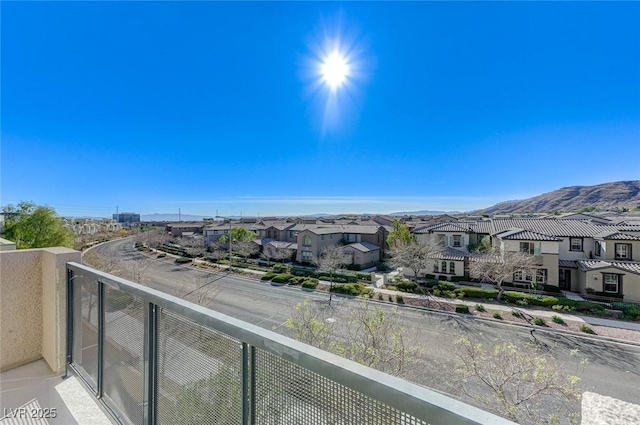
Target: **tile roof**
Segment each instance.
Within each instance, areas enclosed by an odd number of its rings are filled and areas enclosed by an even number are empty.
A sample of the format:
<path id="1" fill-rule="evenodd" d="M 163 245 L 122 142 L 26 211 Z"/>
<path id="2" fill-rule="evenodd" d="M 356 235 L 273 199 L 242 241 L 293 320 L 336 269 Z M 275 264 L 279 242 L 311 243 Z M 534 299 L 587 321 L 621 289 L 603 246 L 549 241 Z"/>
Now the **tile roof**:
<path id="1" fill-rule="evenodd" d="M 435 231 L 440 232 L 462 232 L 467 233 L 472 231 L 469 223 L 458 223 L 447 222 L 443 223 L 439 223 L 425 226 L 414 230 L 413 233 L 421 234 L 430 233 Z"/>
<path id="2" fill-rule="evenodd" d="M 463 252 L 447 247 L 440 252 L 429 257 L 435 259 L 441 260 L 464 261 L 466 256 Z"/>
<path id="3" fill-rule="evenodd" d="M 479 221 L 470 225 L 471 229 L 476 233 L 483 234 L 491 234 L 492 232 L 492 225 L 491 221 L 487 220 L 483 220 L 485 221 Z"/>
<path id="4" fill-rule="evenodd" d="M 350 247 L 362 252 L 369 252 L 381 249 L 379 247 L 373 244 L 365 242 L 361 242 L 359 243 L 354 243 L 346 245 L 345 244 L 345 248 Z"/>
<path id="5" fill-rule="evenodd" d="M 630 261 L 613 261 L 591 260 L 577 260 L 576 262 L 578 266 L 581 271 L 585 272 L 607 268 L 614 268 L 636 274 L 640 275 L 640 262 Z"/>
<path id="6" fill-rule="evenodd" d="M 524 240 L 547 241 L 559 241 L 560 239 L 554 236 L 549 235 L 528 230 L 520 229 L 510 229 L 499 233 L 493 234 L 501 239 L 512 240 Z"/>
<path id="7" fill-rule="evenodd" d="M 519 228 L 557 237 L 591 237 L 605 231 L 621 231 L 630 226 L 598 225 L 582 220 L 533 219 L 492 219 L 494 233 L 498 233 L 513 228 Z M 640 226 L 631 226 L 632 228 L 627 230 L 640 232 Z"/>
<path id="8" fill-rule="evenodd" d="M 603 237 L 603 239 L 608 240 L 627 240 L 640 241 L 640 236 L 637 236 L 616 232 Z"/>
<path id="9" fill-rule="evenodd" d="M 558 262 L 559 267 L 566 268 L 576 268 L 578 267 L 575 261 L 571 260 L 563 260 L 559 259 Z"/>

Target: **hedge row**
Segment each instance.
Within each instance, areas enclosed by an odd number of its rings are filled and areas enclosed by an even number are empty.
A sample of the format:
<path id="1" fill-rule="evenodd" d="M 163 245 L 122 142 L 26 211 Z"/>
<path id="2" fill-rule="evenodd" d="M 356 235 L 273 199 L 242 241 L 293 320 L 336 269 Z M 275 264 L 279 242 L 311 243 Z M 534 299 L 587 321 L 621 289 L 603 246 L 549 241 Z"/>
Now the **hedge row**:
<path id="1" fill-rule="evenodd" d="M 359 283 L 350 283 L 348 284 L 342 284 L 334 285 L 331 289 L 331 291 L 336 293 L 357 296 L 365 295 L 369 295 L 373 292 L 373 288 L 367 286 Z"/>

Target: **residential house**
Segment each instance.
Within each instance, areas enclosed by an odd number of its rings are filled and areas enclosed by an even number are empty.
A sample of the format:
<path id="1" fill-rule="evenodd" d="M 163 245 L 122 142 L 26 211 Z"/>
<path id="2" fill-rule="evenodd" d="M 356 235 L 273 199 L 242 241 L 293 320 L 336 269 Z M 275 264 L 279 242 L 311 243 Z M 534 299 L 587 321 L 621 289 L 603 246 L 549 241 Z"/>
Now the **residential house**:
<path id="1" fill-rule="evenodd" d="M 362 269 L 364 269 L 376 266 L 380 260 L 380 248 L 376 245 L 366 242 L 359 242 L 357 243 L 353 243 L 343 246 L 343 251 L 345 255 L 345 261 L 347 265 L 357 265 Z"/>

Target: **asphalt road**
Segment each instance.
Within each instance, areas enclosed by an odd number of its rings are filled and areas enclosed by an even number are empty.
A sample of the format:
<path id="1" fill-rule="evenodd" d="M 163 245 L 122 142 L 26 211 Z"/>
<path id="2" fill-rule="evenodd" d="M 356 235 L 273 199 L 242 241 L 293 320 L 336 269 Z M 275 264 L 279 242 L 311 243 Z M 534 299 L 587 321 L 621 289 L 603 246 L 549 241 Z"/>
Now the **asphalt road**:
<path id="1" fill-rule="evenodd" d="M 142 261 L 148 265 L 145 276 L 147 286 L 178 296 L 182 296 L 207 283 L 206 290 L 197 291 L 185 298 L 195 302 L 199 302 L 219 312 L 271 330 L 281 331 L 293 307 L 308 297 L 314 302 L 322 302 L 328 299 L 328 293 L 307 292 L 295 287 L 277 286 L 254 279 L 220 274 L 208 273 L 198 269 L 183 267 L 169 261 L 157 259 L 149 259 L 134 249 L 131 238 L 107 243 L 94 248 L 100 253 L 109 251 L 123 262 Z M 585 390 L 640 405 L 640 347 L 581 337 L 535 332 L 533 336 L 551 350 L 557 361 L 570 373 L 576 373 L 577 359 L 569 354 L 571 349 L 579 349 L 579 358 L 585 358 L 590 362 L 582 374 L 582 382 Z M 478 320 L 436 314 L 413 308 L 404 307 L 398 310 L 399 318 L 420 347 L 419 359 L 405 377 L 418 384 L 438 388 L 438 378 L 434 376 L 434 370 L 451 359 L 452 341 L 462 333 L 481 339 L 492 340 L 496 338 L 519 341 L 531 340 L 532 336 L 528 329 Z M 334 296 L 337 314 L 350 303 L 363 302 Z M 391 312 L 395 309 L 391 304 L 379 303 L 380 307 Z"/>

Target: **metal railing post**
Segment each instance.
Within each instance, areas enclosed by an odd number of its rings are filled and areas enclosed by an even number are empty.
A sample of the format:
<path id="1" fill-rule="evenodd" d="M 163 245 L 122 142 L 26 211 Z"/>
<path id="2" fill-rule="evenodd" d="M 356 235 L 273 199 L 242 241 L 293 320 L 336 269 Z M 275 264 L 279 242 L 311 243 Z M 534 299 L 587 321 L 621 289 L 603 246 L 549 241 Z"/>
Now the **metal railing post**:
<path id="1" fill-rule="evenodd" d="M 249 380 L 250 386 L 249 396 L 250 400 L 250 424 L 253 425 L 256 423 L 256 393 L 256 383 L 255 352 L 255 348 L 253 345 L 249 345 L 249 352 L 250 382 Z"/>
<path id="2" fill-rule="evenodd" d="M 105 308 L 104 304 L 105 292 L 105 284 L 99 281 L 98 282 L 98 333 L 97 350 L 98 354 L 97 361 L 97 387 L 96 396 L 101 399 L 103 395 L 104 373 L 104 359 L 105 327 Z"/>
<path id="3" fill-rule="evenodd" d="M 69 366 L 73 360 L 73 285 L 74 274 L 72 270 L 67 269 L 67 290 L 66 299 L 67 303 L 66 308 L 66 321 L 67 319 L 66 328 L 66 359 L 64 379 L 65 379 L 69 376 L 68 372 Z"/>
<path id="4" fill-rule="evenodd" d="M 149 302 L 145 302 L 144 327 L 144 374 L 143 415 L 143 424 L 148 425 L 154 425 L 156 422 L 158 383 L 157 385 L 157 347 L 158 313 L 159 308 L 156 304 Z"/>
<path id="5" fill-rule="evenodd" d="M 249 425 L 250 411 L 250 401 L 249 397 L 251 388 L 250 387 L 249 346 L 247 343 L 243 342 L 242 345 L 242 425 Z"/>

